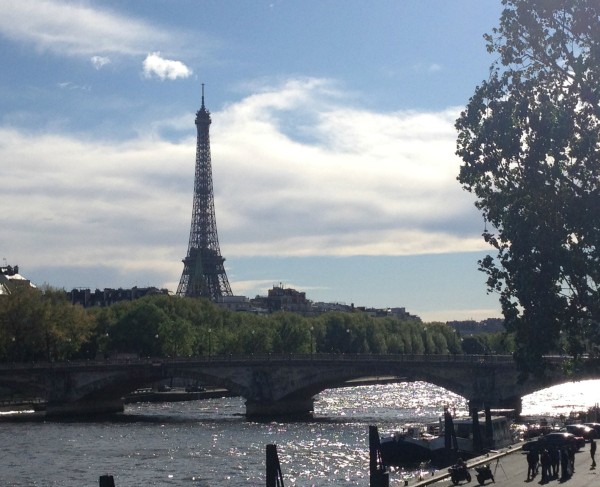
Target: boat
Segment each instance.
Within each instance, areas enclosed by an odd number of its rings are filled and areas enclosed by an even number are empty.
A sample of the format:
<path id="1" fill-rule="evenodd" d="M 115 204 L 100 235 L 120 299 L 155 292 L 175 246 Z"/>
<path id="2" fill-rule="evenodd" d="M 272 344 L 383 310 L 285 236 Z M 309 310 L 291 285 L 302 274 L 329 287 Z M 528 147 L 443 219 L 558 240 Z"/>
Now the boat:
<path id="1" fill-rule="evenodd" d="M 483 447 L 487 450 L 493 450 L 507 447 L 514 443 L 511 427 L 511 422 L 506 416 L 491 416 L 490 420 L 492 431 L 490 439 L 486 433 L 486 422 L 484 418 L 479 417 L 479 426 Z M 473 445 L 473 422 L 472 418 L 462 418 L 458 419 L 454 419 L 454 425 L 456 436 L 459 441 L 459 448 L 475 453 Z"/>
<path id="2" fill-rule="evenodd" d="M 137 389 L 131 393 L 124 396 L 123 400 L 125 404 L 145 402 L 177 402 L 228 397 L 235 396 L 231 392 L 225 389 L 217 388 L 210 388 L 202 390 L 198 388 L 174 389 L 170 389 L 155 390 L 151 388 Z"/>
<path id="3" fill-rule="evenodd" d="M 410 425 L 399 432 L 381 439 L 381 454 L 385 463 L 389 465 L 413 465 L 428 462 L 437 467 L 444 467 L 450 465 L 459 457 L 470 458 L 481 452 L 476 450 L 473 444 L 473 420 L 469 417 L 455 419 L 447 413 L 437 422 L 420 425 Z M 491 416 L 491 422 L 492 434 L 491 438 L 487 438 L 485 421 L 479 420 L 480 433 L 483 447 L 488 451 L 505 447 L 513 444 L 513 437 L 508 418 L 501 416 Z"/>
<path id="4" fill-rule="evenodd" d="M 381 438 L 380 443 L 381 454 L 384 461 L 387 465 L 414 465 L 431 461 L 432 457 L 432 451 L 438 448 L 437 444 L 442 437 L 428 434 L 425 425 L 407 425 L 400 431 L 396 432 L 391 436 Z"/>

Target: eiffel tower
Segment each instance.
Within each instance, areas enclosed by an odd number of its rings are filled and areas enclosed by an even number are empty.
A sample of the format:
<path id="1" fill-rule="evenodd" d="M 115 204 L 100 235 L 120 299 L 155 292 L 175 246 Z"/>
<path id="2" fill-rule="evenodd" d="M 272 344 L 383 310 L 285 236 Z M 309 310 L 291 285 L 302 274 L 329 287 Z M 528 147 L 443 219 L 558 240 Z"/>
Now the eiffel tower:
<path id="1" fill-rule="evenodd" d="M 220 252 L 215 216 L 210 148 L 209 129 L 211 122 L 210 112 L 204 106 L 204 84 L 202 84 L 202 105 L 196 116 L 195 123 L 197 127 L 197 142 L 192 220 L 187 255 L 183 261 L 184 267 L 177 291 L 177 295 L 189 297 L 205 297 L 215 301 L 224 296 L 233 296 L 224 267 L 224 259 Z"/>

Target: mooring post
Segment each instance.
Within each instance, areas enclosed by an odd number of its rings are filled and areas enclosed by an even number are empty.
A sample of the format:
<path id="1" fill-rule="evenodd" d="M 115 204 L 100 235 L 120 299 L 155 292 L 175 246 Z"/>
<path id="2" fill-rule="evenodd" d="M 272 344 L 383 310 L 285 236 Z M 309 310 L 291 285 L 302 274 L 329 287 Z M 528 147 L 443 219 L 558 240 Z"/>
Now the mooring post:
<path id="1" fill-rule="evenodd" d="M 444 408 L 444 437 L 445 449 L 447 454 L 452 450 L 457 451 L 458 449 L 457 439 L 452 416 L 448 408 Z"/>
<path id="2" fill-rule="evenodd" d="M 389 487 L 389 473 L 385 464 L 381 456 L 380 439 L 377 426 L 369 426 L 369 460 L 370 482 L 370 487 Z"/>
<path id="3" fill-rule="evenodd" d="M 493 447 L 494 441 L 494 432 L 491 412 L 489 404 L 485 403 L 484 402 L 485 420 L 485 430 L 486 436 L 485 443 L 485 447 L 489 449 Z"/>
<path id="4" fill-rule="evenodd" d="M 101 475 L 99 479 L 99 487 L 115 487 L 115 484 L 114 479 L 112 475 Z"/>
<path id="5" fill-rule="evenodd" d="M 482 451 L 482 437 L 479 422 L 479 418 L 478 409 L 476 405 L 470 404 L 470 410 L 472 421 L 473 448 L 474 452 L 479 453 Z M 470 401 L 471 403 L 474 401 Z"/>
<path id="6" fill-rule="evenodd" d="M 279 460 L 278 458 L 277 449 L 275 444 L 268 444 L 266 447 L 266 487 L 284 487 L 283 478 Z"/>

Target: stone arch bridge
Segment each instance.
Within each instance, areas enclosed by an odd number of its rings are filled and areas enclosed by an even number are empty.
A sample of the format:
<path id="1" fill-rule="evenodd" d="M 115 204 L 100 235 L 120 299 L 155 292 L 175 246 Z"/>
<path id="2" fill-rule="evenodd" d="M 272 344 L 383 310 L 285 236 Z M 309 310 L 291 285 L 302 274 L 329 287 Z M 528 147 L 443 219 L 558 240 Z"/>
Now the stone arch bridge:
<path id="1" fill-rule="evenodd" d="M 581 374 L 576 377 L 566 375 L 562 372 L 565 359 L 561 357 L 548 358 L 548 375 L 544 382 L 531 380 L 518 385 L 516 367 L 511 356 L 485 355 L 344 355 L 313 354 L 309 355 L 216 356 L 197 358 L 118 360 L 0 365 L 0 387 L 28 396 L 39 397 L 47 401 L 47 415 L 96 414 L 123 410 L 123 396 L 158 381 L 173 378 L 190 378 L 206 385 L 224 388 L 246 399 L 246 415 L 254 416 L 301 415 L 313 411 L 314 396 L 325 389 L 350 386 L 354 380 L 364 379 L 401 382 L 424 381 L 440 386 L 468 399 L 471 409 L 494 408 L 514 408 L 520 410 L 521 397 L 537 390 L 576 379 L 595 378 L 594 374 Z"/>

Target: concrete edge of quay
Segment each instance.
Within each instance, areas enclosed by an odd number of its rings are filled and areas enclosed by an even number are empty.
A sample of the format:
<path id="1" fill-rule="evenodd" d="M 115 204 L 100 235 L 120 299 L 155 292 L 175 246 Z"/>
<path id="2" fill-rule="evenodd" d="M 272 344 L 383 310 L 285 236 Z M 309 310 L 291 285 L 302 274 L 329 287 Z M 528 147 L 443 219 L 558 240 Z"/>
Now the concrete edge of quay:
<path id="1" fill-rule="evenodd" d="M 521 452 L 522 448 L 524 442 L 520 442 L 498 450 L 493 450 L 486 454 L 471 459 L 466 461 L 467 466 L 470 470 L 478 466 L 494 462 L 506 456 L 514 453 Z M 416 480 L 405 480 L 404 485 L 407 485 L 411 487 L 423 487 L 451 478 L 447 467 L 434 472 L 431 476 L 424 478 L 419 476 Z"/>

